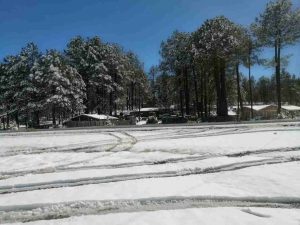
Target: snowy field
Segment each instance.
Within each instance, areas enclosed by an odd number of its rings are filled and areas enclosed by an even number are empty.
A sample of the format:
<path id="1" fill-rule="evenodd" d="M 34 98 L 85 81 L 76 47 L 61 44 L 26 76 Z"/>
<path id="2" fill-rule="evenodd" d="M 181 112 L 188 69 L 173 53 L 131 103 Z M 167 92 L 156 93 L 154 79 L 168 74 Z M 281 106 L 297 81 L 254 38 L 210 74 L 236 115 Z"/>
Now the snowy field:
<path id="1" fill-rule="evenodd" d="M 300 224 L 300 123 L 295 123 L 194 126 L 148 127 L 92 129 L 14 133 L 0 133 L 0 223 L 38 225 L 47 224 L 62 225 L 115 225 L 134 224 L 138 225 L 151 224 L 167 225 L 226 224 L 230 225 L 241 224 Z"/>

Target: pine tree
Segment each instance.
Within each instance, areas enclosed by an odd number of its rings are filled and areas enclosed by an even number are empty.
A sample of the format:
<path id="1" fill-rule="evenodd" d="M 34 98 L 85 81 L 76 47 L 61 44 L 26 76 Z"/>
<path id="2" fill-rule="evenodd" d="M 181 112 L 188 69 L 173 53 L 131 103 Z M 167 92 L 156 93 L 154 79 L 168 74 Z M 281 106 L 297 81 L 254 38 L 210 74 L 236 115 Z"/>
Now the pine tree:
<path id="1" fill-rule="evenodd" d="M 6 85 L 4 93 L 7 102 L 6 111 L 16 111 L 16 114 L 22 113 L 25 117 L 25 120 L 28 122 L 30 114 L 33 113 L 34 119 L 38 122 L 37 114 L 39 113 L 39 107 L 35 104 L 36 98 L 36 91 L 37 91 L 31 81 L 31 69 L 40 56 L 40 53 L 37 46 L 33 43 L 29 43 L 26 47 L 22 48 L 20 54 L 13 56 L 9 56 L 4 59 L 4 66 L 6 77 Z"/>
<path id="2" fill-rule="evenodd" d="M 84 103 L 86 107 L 86 113 L 92 113 L 102 102 L 102 106 L 105 106 L 104 99 L 105 99 L 108 87 L 107 84 L 111 82 L 111 78 L 107 75 L 107 69 L 104 64 L 102 52 L 103 45 L 99 37 L 96 37 L 85 40 L 81 37 L 77 37 L 72 39 L 67 46 L 66 54 L 69 60 L 70 65 L 77 69 L 77 70 L 82 77 L 86 87 L 86 97 Z"/>
<path id="3" fill-rule="evenodd" d="M 232 55 L 239 44 L 238 36 L 239 30 L 236 24 L 235 24 L 223 16 L 219 16 L 212 19 L 208 20 L 196 31 L 197 35 L 197 41 L 195 44 L 199 54 L 206 55 L 206 58 L 208 58 L 213 66 L 214 70 L 213 74 L 214 74 L 215 85 L 217 97 L 217 115 L 225 118 L 228 114 L 227 98 L 226 89 L 226 65 L 228 58 Z"/>
<path id="4" fill-rule="evenodd" d="M 40 60 L 33 66 L 32 71 L 31 77 L 32 83 L 34 83 L 39 94 L 39 100 L 37 103 L 42 109 L 46 110 L 51 111 L 52 115 L 52 120 L 54 126 L 58 115 L 61 119 L 61 114 L 67 112 L 71 112 L 73 113 L 82 111 L 84 107 L 83 102 L 85 87 L 84 83 L 81 77 L 75 68 L 68 65 L 66 61 L 60 53 L 54 50 L 49 50 L 46 54 L 42 56 Z"/>
<path id="5" fill-rule="evenodd" d="M 160 53 L 162 58 L 161 67 L 164 70 L 169 71 L 175 74 L 178 80 L 178 86 L 180 90 L 179 92 L 180 94 L 179 96 L 181 108 L 181 112 L 183 115 L 183 108 L 182 101 L 183 103 L 182 96 L 183 98 L 182 92 L 184 92 L 186 114 L 189 115 L 190 113 L 190 102 L 189 79 L 189 71 L 192 66 L 191 66 L 193 59 L 191 48 L 192 47 L 191 42 L 191 35 L 188 33 L 175 31 L 165 42 L 162 42 L 161 47 Z"/>
<path id="6" fill-rule="evenodd" d="M 252 30 L 253 30 L 258 40 L 262 46 L 273 47 L 275 52 L 275 57 L 274 55 L 275 63 L 276 85 L 276 89 L 278 108 L 278 114 L 282 113 L 281 112 L 281 74 L 280 76 L 281 68 L 281 51 L 284 46 L 293 44 L 300 40 L 300 9 L 293 9 L 291 0 L 278 0 L 269 2 L 267 5 L 265 11 L 257 18 L 255 22 L 252 26 Z"/>

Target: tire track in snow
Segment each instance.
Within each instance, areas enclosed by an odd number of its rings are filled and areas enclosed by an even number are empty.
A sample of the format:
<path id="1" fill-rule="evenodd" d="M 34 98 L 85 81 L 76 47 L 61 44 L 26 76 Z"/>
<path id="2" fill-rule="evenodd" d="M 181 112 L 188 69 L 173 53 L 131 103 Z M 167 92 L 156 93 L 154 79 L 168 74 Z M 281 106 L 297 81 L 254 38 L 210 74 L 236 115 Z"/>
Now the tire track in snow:
<path id="1" fill-rule="evenodd" d="M 172 163 L 190 162 L 195 161 L 199 161 L 212 158 L 223 157 L 241 157 L 251 155 L 257 155 L 278 152 L 278 153 L 283 152 L 287 152 L 300 151 L 300 146 L 298 147 L 288 148 L 284 148 L 266 149 L 254 151 L 245 151 L 236 153 L 226 154 L 209 154 L 197 156 L 192 156 L 176 158 L 170 158 L 161 160 L 151 161 L 132 162 L 126 163 L 113 164 L 93 165 L 78 166 L 72 167 L 71 165 L 87 162 L 95 159 L 103 157 L 103 156 L 96 157 L 92 159 L 82 160 L 84 161 L 70 163 L 62 166 L 44 168 L 42 169 L 20 171 L 4 172 L 0 173 L 0 179 L 6 179 L 14 177 L 23 176 L 29 174 L 42 174 L 62 172 L 74 171 L 94 169 L 113 169 L 135 167 L 139 166 L 152 165 L 158 165 Z"/>
<path id="2" fill-rule="evenodd" d="M 287 152 L 300 151 L 300 146 L 296 147 L 280 148 L 269 149 L 265 149 L 250 151 L 246 151 L 234 153 L 226 154 L 227 157 L 241 157 L 251 155 L 258 155 L 272 153 L 276 152 L 277 153 Z"/>
<path id="3" fill-rule="evenodd" d="M 108 140 L 104 141 L 101 141 L 85 143 L 74 144 L 65 146 L 61 146 L 45 148 L 37 148 L 33 149 L 17 150 L 7 151 L 0 154 L 0 157 L 6 157 L 13 156 L 21 154 L 27 155 L 32 154 L 53 153 L 68 152 L 89 152 L 90 149 L 94 149 L 96 148 L 103 147 L 103 151 L 105 151 L 106 147 L 110 148 L 116 144 L 114 140 L 106 141 Z"/>
<path id="4" fill-rule="evenodd" d="M 89 161 L 93 161 L 104 156 L 102 155 L 79 161 L 77 161 L 61 165 L 54 167 L 49 167 L 40 169 L 28 170 L 17 171 L 7 172 L 0 172 L 0 180 L 6 179 L 12 177 L 23 176 L 27 174 L 31 174 L 50 173 L 58 171 L 61 171 L 62 168 L 67 168 L 72 165 L 88 163 Z M 128 141 L 128 138 L 125 139 L 120 137 L 116 135 L 116 131 L 114 135 L 109 133 L 107 134 L 110 135 L 116 138 L 118 142 L 114 144 L 104 151 L 100 151 L 103 152 L 112 152 L 109 154 L 112 154 L 117 151 L 116 149 L 118 148 L 118 151 L 124 151 L 128 150 L 136 143 L 136 139 Z M 124 135 L 131 138 L 132 139 L 130 136 L 123 133 L 123 135 Z M 97 151 L 95 151 L 99 153 L 101 152 Z M 121 146 L 124 145 L 125 143 L 125 146 Z"/>
<path id="5" fill-rule="evenodd" d="M 77 152 L 94 153 L 106 151 L 111 151 L 119 146 L 119 145 L 123 144 L 127 144 L 131 145 L 127 148 L 129 150 L 137 141 L 138 140 L 134 137 L 125 132 L 116 132 L 112 133 L 110 133 L 106 134 L 109 135 L 117 139 L 117 143 L 115 140 L 108 140 L 98 141 L 86 143 L 75 144 L 64 146 L 53 147 L 47 148 L 39 148 L 33 149 L 19 150 L 7 151 L 1 154 L 0 153 L 0 157 L 4 157 L 13 156 L 21 154 L 25 154 L 27 155 L 32 154 L 53 153 L 73 152 Z M 126 141 L 115 134 L 120 133 L 128 137 Z"/>
<path id="6" fill-rule="evenodd" d="M 142 136 L 138 136 L 137 139 L 140 140 L 153 140 L 165 138 L 176 137 L 185 135 L 189 135 L 193 134 L 202 133 L 207 131 L 214 130 L 214 128 L 202 129 L 204 128 L 193 128 L 195 129 L 173 130 L 167 130 L 168 132 L 161 133 L 155 134 L 150 134 Z"/>
<path id="7" fill-rule="evenodd" d="M 23 176 L 29 174 L 43 174 L 57 172 L 76 171 L 80 170 L 99 169 L 109 169 L 126 168 L 140 166 L 151 165 L 155 165 L 171 163 L 177 163 L 182 162 L 195 161 L 207 159 L 213 157 L 209 155 L 204 156 L 185 157 L 179 158 L 171 158 L 162 160 L 152 161 L 130 162 L 128 163 L 110 164 L 84 166 L 68 167 L 70 166 L 65 167 L 65 166 L 52 167 L 35 170 L 19 171 L 8 172 L 4 172 L 0 173 L 0 179 L 7 179 L 13 177 Z M 77 163 L 78 162 L 74 162 L 74 164 Z"/>
<path id="8" fill-rule="evenodd" d="M 119 140 L 119 144 L 113 148 L 108 151 L 116 152 L 125 151 L 129 151 L 138 141 L 135 137 L 131 135 L 126 132 L 122 131 L 124 132 L 119 132 L 128 138 L 122 138 L 118 137 L 120 138 Z M 112 135 L 114 135 L 113 133 Z"/>
<path id="9" fill-rule="evenodd" d="M 228 164 L 214 167 L 200 168 L 187 169 L 176 171 L 169 171 L 157 172 L 143 173 L 125 174 L 108 176 L 96 177 L 82 178 L 78 179 L 60 180 L 47 182 L 29 183 L 4 186 L 0 186 L 0 194 L 7 194 L 19 192 L 32 191 L 46 189 L 81 186 L 85 185 L 106 183 L 119 182 L 123 181 L 143 179 L 156 178 L 162 178 L 184 176 L 194 175 L 201 174 L 216 173 L 237 170 L 245 168 L 264 165 L 271 164 L 277 164 L 298 161 L 300 161 L 300 158 L 290 157 L 292 158 L 274 158 L 270 159 L 256 160 L 245 162 L 241 162 Z"/>
<path id="10" fill-rule="evenodd" d="M 210 129 L 196 130 L 192 131 L 179 133 L 163 135 L 159 135 L 151 137 L 146 136 L 138 138 L 139 141 L 152 141 L 168 139 L 177 139 L 186 138 L 203 137 L 210 136 L 221 135 L 230 133 L 234 134 L 234 132 L 242 131 L 245 130 L 249 130 L 246 128 L 242 128 L 222 129 L 216 129 L 212 128 Z M 215 132 L 205 134 L 206 131 L 213 131 Z"/>
<path id="11" fill-rule="evenodd" d="M 269 215 L 263 214 L 255 212 L 248 208 L 247 209 L 243 209 L 240 211 L 247 213 L 258 217 L 267 218 L 272 217 Z"/>
<path id="12" fill-rule="evenodd" d="M 165 197 L 136 199 L 89 201 L 80 201 L 56 203 L 26 205 L 4 206 L 0 206 L 0 219 L 1 223 L 24 222 L 28 222 L 42 220 L 49 220 L 65 218 L 74 216 L 93 215 L 99 215 L 117 213 L 132 212 L 151 211 L 168 210 L 194 208 L 232 207 L 254 207 L 275 208 L 298 209 L 300 208 L 300 198 L 295 197 L 248 197 L 202 196 L 169 196 Z"/>
<path id="13" fill-rule="evenodd" d="M 82 161 L 77 161 L 55 167 L 51 167 L 39 169 L 23 171 L 5 172 L 0 173 L 0 179 L 6 179 L 12 177 L 22 176 L 28 174 L 37 174 L 50 173 L 60 171 L 65 171 L 70 169 L 67 168 L 72 168 L 75 170 L 79 170 L 76 168 L 80 168 L 82 169 L 86 166 L 78 167 L 70 167 L 70 166 L 83 163 L 87 163 L 90 161 L 98 159 L 103 157 L 103 155 L 99 156 L 97 156 L 90 159 L 80 160 Z M 134 137 L 124 132 L 121 133 L 129 138 L 129 140 L 118 136 L 115 134 L 109 134 L 116 138 L 118 141 L 117 143 L 108 149 L 106 149 L 106 152 L 110 152 L 114 153 L 115 152 L 126 151 L 130 150 L 137 141 Z"/>
<path id="14" fill-rule="evenodd" d="M 102 152 L 112 148 L 117 144 L 110 141 L 104 140 L 106 141 L 91 142 L 94 144 L 89 143 L 88 145 L 84 145 L 78 146 L 78 144 L 74 144 L 67 146 L 62 146 L 46 148 L 28 149 L 24 150 L 20 150 L 6 151 L 0 155 L 2 157 L 13 156 L 21 154 L 39 154 L 43 153 L 62 152 L 84 152 L 89 153 Z M 132 136 L 125 132 L 122 132 L 135 139 L 135 142 L 152 141 L 156 140 L 173 139 L 190 138 L 205 137 L 218 136 L 236 134 L 254 133 L 261 132 L 278 132 L 283 131 L 281 132 L 292 131 L 300 131 L 300 129 L 289 129 L 281 130 L 283 129 L 254 130 L 250 130 L 247 128 L 237 128 L 229 130 L 227 129 L 224 131 L 220 128 L 217 129 L 222 131 L 218 132 L 215 132 L 207 134 L 199 134 L 201 131 L 197 131 L 196 134 L 191 134 L 187 133 L 186 135 L 180 134 L 182 135 L 161 136 L 157 138 L 136 138 Z M 109 135 L 114 136 L 110 132 Z M 202 131 L 204 132 L 207 130 Z M 113 132 L 116 133 L 118 132 Z"/>
<path id="15" fill-rule="evenodd" d="M 58 168 L 63 167 L 61 168 L 68 167 L 74 165 L 83 163 L 87 163 L 88 162 L 96 159 L 101 158 L 104 156 L 102 155 L 91 158 L 79 161 L 77 161 L 61 165 L 57 166 L 59 167 L 55 167 L 41 169 L 41 170 L 50 171 L 54 171 Z M 116 143 L 111 145 L 108 149 L 106 149 L 103 151 L 97 151 L 97 153 L 104 152 L 108 152 L 120 145 L 122 144 L 122 139 L 118 136 L 115 134 L 108 133 L 108 135 L 112 136 L 112 137 L 116 138 L 117 142 Z M 91 153 L 96 153 L 94 152 L 88 152 Z M 40 169 L 36 170 L 34 171 L 40 171 L 38 170 Z"/>
<path id="16" fill-rule="evenodd" d="M 22 154 L 36 154 L 56 152 L 96 152 L 92 150 L 101 146 L 104 146 L 103 150 L 98 150 L 101 151 L 105 151 L 105 145 L 106 147 L 107 145 L 108 149 L 114 148 L 114 146 L 119 143 L 113 143 L 111 142 L 115 140 L 105 140 L 101 141 L 96 141 L 92 142 L 75 144 L 63 146 L 52 147 L 42 148 L 27 149 L 21 150 L 23 149 L 7 151 L 0 154 L 0 157 L 4 157 L 17 155 Z M 138 139 L 127 133 L 123 131 L 123 132 L 120 133 L 125 133 L 132 138 L 134 138 L 136 142 L 139 141 L 145 141 L 158 140 L 167 138 L 174 139 L 178 139 L 181 137 L 190 137 L 192 133 L 193 134 L 195 133 L 195 131 L 188 131 L 186 135 L 182 134 L 178 134 L 170 135 L 165 136 L 161 135 L 154 135 L 154 138 L 142 138 Z M 105 133 L 118 139 L 118 136 L 113 134 L 119 132 L 108 132 L 110 133 Z M 222 131 L 216 133 L 218 134 L 222 134 L 224 132 L 229 132 L 227 128 L 226 131 Z M 238 130 L 239 128 L 235 129 L 231 129 L 230 131 L 234 130 Z M 197 135 L 192 135 L 192 137 L 198 136 Z M 202 130 L 204 131 L 202 132 L 206 131 L 208 130 Z M 200 131 L 196 131 L 196 132 L 197 133 Z M 202 133 L 201 130 L 200 133 Z M 158 138 L 156 137 L 159 136 Z"/>
<path id="17" fill-rule="evenodd" d="M 279 132 L 296 131 L 300 131 L 300 129 L 272 129 L 256 130 L 252 130 L 248 128 L 244 128 L 240 129 L 241 128 L 235 128 L 237 129 L 226 130 L 224 131 L 214 132 L 206 134 L 201 134 L 195 135 L 197 134 L 192 134 L 173 136 L 164 136 L 156 138 L 139 138 L 138 141 L 150 141 L 157 140 L 172 139 L 190 138 L 205 137 L 211 137 L 227 135 L 236 134 L 258 133 L 273 132 Z M 196 132 L 199 133 L 203 133 L 201 132 Z"/>
<path id="18" fill-rule="evenodd" d="M 13 156 L 21 154 L 36 154 L 58 152 L 100 152 L 98 151 L 94 151 L 93 149 L 101 147 L 99 146 L 109 147 L 99 151 L 108 151 L 113 149 L 119 145 L 120 145 L 120 143 L 124 144 L 125 143 L 119 136 L 115 135 L 119 133 L 126 135 L 125 136 L 129 137 L 130 141 L 127 141 L 132 144 L 136 144 L 138 140 L 133 136 L 124 131 L 119 132 L 115 131 L 111 131 L 113 132 L 103 132 L 102 134 L 108 135 L 113 137 L 117 139 L 117 143 L 113 143 L 116 141 L 114 140 L 108 140 L 94 141 L 82 143 L 73 144 L 60 146 L 51 147 L 39 148 L 32 148 L 22 149 L 8 150 L 2 153 L 0 153 L 0 157 L 4 157 Z M 13 135 L 9 134 L 8 136 L 15 136 L 17 135 Z M 94 132 L 89 132 L 92 133 L 96 133 Z M 177 133 L 177 131 L 174 132 Z M 28 135 L 27 132 L 26 135 Z"/>

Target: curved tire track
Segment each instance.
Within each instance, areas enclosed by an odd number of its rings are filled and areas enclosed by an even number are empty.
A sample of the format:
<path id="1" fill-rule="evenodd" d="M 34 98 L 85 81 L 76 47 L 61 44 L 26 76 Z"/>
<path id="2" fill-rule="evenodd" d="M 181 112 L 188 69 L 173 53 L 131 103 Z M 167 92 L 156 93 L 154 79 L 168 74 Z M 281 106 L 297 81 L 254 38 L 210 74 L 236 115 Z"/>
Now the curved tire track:
<path id="1" fill-rule="evenodd" d="M 7 151 L 1 154 L 0 153 L 0 157 L 6 157 L 13 156 L 21 154 L 25 155 L 36 154 L 49 153 L 78 152 L 91 152 L 90 150 L 97 148 L 103 147 L 103 151 L 105 151 L 107 145 L 109 149 L 110 148 L 116 144 L 111 142 L 113 142 L 113 140 L 110 141 L 98 141 L 81 144 L 75 144 L 64 146 L 53 147 L 45 148 L 27 149 L 23 150 L 19 150 Z"/>
<path id="2" fill-rule="evenodd" d="M 221 130 L 220 132 L 214 132 L 206 134 L 205 133 L 203 134 L 198 135 L 194 134 L 181 135 L 175 136 L 177 135 L 171 136 L 163 136 L 156 138 L 139 138 L 138 141 L 150 141 L 157 140 L 172 139 L 190 138 L 205 137 L 221 136 L 225 135 L 238 134 L 257 133 L 272 132 L 279 132 L 296 131 L 300 131 L 300 129 L 293 129 L 295 128 L 289 129 L 272 129 L 256 130 L 252 130 L 248 128 L 239 128 L 222 131 L 222 130 L 223 129 L 219 128 L 215 130 Z M 203 133 L 201 132 L 196 132 L 199 133 Z"/>
<path id="3" fill-rule="evenodd" d="M 65 146 L 52 147 L 46 148 L 41 148 L 31 149 L 19 150 L 7 151 L 1 154 L 0 153 L 0 157 L 4 157 L 13 156 L 21 154 L 25 154 L 27 155 L 32 154 L 53 153 L 73 152 L 77 152 L 94 153 L 106 151 L 110 151 L 118 147 L 119 145 L 127 143 L 131 145 L 128 149 L 128 150 L 137 142 L 136 138 L 130 135 L 125 132 L 120 132 L 121 133 L 125 135 L 130 139 L 126 141 L 122 140 L 124 139 L 116 135 L 118 132 L 113 132 L 115 133 L 109 133 L 107 134 L 117 139 L 117 142 L 115 143 L 114 144 L 115 140 L 107 140 L 97 141 L 85 143 L 74 144 Z"/>
<path id="4" fill-rule="evenodd" d="M 113 200 L 91 201 L 79 201 L 48 204 L 44 204 L 5 206 L 0 207 L 0 220 L 2 223 L 23 222 L 28 222 L 42 220 L 49 220 L 65 218 L 74 216 L 93 215 L 99 215 L 115 213 L 134 212 L 149 211 L 168 210 L 194 208 L 231 207 L 255 207 L 297 209 L 300 209 L 300 198 L 286 197 L 228 197 L 222 196 L 218 197 L 198 196 L 189 196 L 185 197 L 179 196 L 167 196 L 169 197 L 151 198 L 124 200 Z"/>
<path id="5" fill-rule="evenodd" d="M 161 160 L 151 161 L 132 162 L 126 163 L 113 164 L 93 165 L 80 166 L 72 167 L 71 165 L 82 163 L 85 163 L 92 160 L 103 157 L 104 156 L 95 157 L 95 158 L 67 164 L 61 166 L 45 168 L 41 169 L 20 171 L 4 172 L 0 173 L 0 179 L 6 179 L 14 177 L 23 176 L 30 174 L 44 174 L 56 172 L 77 171 L 81 170 L 98 169 L 112 169 L 133 167 L 149 165 L 156 165 L 172 163 L 177 163 L 194 161 L 198 161 L 212 158 L 223 157 L 241 157 L 251 155 L 257 155 L 278 152 L 287 152 L 300 151 L 300 145 L 299 147 L 287 148 L 281 148 L 269 149 L 253 151 L 245 151 L 236 153 L 226 154 L 213 154 L 196 156 L 192 156 L 176 158 L 170 158 Z"/>
<path id="6" fill-rule="evenodd" d="M 156 178 L 161 178 L 183 176 L 212 173 L 217 173 L 221 172 L 237 170 L 245 168 L 264 165 L 271 164 L 277 164 L 298 161 L 300 161 L 300 158 L 291 157 L 293 158 L 277 158 L 251 161 L 228 164 L 214 167 L 188 169 L 176 171 L 153 172 L 147 173 L 126 174 L 107 176 L 77 179 L 61 180 L 47 182 L 43 182 L 27 184 L 21 184 L 4 186 L 0 186 L 0 194 L 6 194 L 19 192 L 32 191 L 44 189 L 60 188 L 65 187 L 72 187 L 85 185 L 106 183 L 119 182 L 123 181 L 143 179 Z"/>

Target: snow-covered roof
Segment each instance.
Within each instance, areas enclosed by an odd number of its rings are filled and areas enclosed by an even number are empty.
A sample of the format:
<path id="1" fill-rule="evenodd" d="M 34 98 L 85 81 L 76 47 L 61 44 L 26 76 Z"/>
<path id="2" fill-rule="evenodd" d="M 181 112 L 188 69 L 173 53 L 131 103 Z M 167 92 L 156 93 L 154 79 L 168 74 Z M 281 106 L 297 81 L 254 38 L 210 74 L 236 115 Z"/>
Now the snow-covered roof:
<path id="1" fill-rule="evenodd" d="M 282 108 L 288 111 L 300 111 L 300 107 L 299 106 L 291 105 L 283 105 Z"/>
<path id="2" fill-rule="evenodd" d="M 141 108 L 140 111 L 143 112 L 148 112 L 155 111 L 159 111 L 159 108 Z"/>
<path id="3" fill-rule="evenodd" d="M 270 106 L 273 106 L 271 105 L 253 105 L 253 110 L 258 111 L 259 111 L 266 108 Z M 251 105 L 246 105 L 243 107 L 251 109 Z"/>
<path id="4" fill-rule="evenodd" d="M 82 115 L 93 118 L 101 120 L 105 120 L 108 119 L 113 120 L 118 119 L 118 118 L 111 116 L 102 114 L 98 115 L 100 114 L 82 114 Z"/>
<path id="5" fill-rule="evenodd" d="M 51 121 L 40 121 L 40 125 L 52 125 L 53 122 Z"/>
<path id="6" fill-rule="evenodd" d="M 237 114 L 237 113 L 231 110 L 229 110 L 228 113 L 229 116 L 236 116 Z"/>

